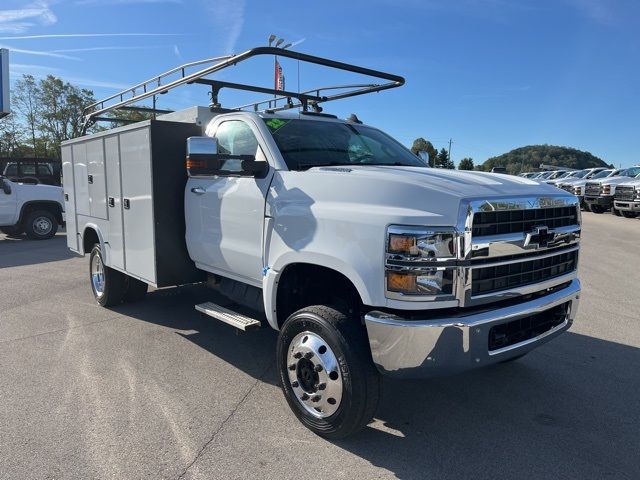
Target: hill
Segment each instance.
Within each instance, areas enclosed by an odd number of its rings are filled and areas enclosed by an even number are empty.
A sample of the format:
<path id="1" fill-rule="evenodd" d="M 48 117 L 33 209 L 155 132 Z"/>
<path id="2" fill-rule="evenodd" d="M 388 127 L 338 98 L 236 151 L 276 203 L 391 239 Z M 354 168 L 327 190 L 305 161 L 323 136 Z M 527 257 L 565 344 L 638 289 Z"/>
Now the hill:
<path id="1" fill-rule="evenodd" d="M 489 171 L 494 167 L 499 166 L 506 167 L 508 173 L 513 174 L 517 174 L 524 171 L 536 171 L 541 163 L 579 169 L 608 166 L 606 162 L 588 152 L 568 147 L 548 145 L 532 145 L 518 148 L 504 154 L 490 158 L 481 165 L 482 170 Z"/>

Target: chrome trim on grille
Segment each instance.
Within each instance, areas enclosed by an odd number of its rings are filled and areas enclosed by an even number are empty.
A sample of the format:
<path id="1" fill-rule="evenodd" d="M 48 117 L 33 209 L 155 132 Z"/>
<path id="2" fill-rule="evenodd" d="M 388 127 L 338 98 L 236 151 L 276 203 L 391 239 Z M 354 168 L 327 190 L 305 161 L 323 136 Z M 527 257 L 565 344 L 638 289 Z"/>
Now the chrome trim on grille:
<path id="1" fill-rule="evenodd" d="M 453 232 L 455 240 L 455 258 L 418 261 L 401 256 L 385 255 L 385 268 L 408 270 L 453 269 L 453 294 L 427 296 L 409 295 L 386 291 L 386 275 L 384 276 L 386 298 L 407 301 L 437 301 L 438 308 L 454 306 L 474 306 L 547 290 L 577 278 L 577 258 L 575 270 L 570 273 L 533 284 L 472 296 L 472 274 L 474 269 L 536 260 L 571 252 L 578 251 L 581 228 L 581 216 L 578 197 L 560 192 L 556 195 L 537 197 L 512 197 L 489 200 L 483 199 L 462 200 L 456 227 L 408 227 L 407 231 Z M 527 232 L 479 237 L 472 237 L 474 215 L 479 212 L 509 211 L 553 208 L 572 207 L 576 209 L 576 224 L 546 230 L 552 237 L 550 243 L 541 245 L 530 239 L 527 243 Z M 478 257 L 477 252 L 483 249 L 488 249 L 488 255 Z M 480 264 L 479 260 L 488 258 L 497 260 Z M 545 219 L 540 219 L 537 223 L 543 226 Z M 502 261 L 498 258 L 507 256 L 511 258 Z M 523 258 L 513 258 L 514 255 L 523 255 Z M 389 238 L 385 237 L 385 249 Z M 531 254 L 540 251 L 540 256 Z"/>

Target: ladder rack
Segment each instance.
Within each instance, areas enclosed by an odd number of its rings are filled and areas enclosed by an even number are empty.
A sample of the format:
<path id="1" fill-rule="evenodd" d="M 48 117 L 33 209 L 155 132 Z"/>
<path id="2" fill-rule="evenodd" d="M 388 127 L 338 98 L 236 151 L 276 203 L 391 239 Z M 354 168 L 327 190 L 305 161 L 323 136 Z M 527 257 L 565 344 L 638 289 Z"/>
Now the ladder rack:
<path id="1" fill-rule="evenodd" d="M 305 112 L 310 108 L 318 112 L 323 111 L 319 104 L 340 99 L 371 93 L 402 86 L 405 82 L 403 77 L 367 68 L 288 50 L 272 47 L 257 47 L 240 54 L 216 57 L 184 64 L 94 103 L 84 109 L 83 135 L 89 127 L 98 122 L 105 121 L 115 123 L 132 121 L 127 119 L 117 119 L 117 112 L 128 111 L 138 111 L 155 115 L 171 112 L 155 108 L 157 96 L 165 94 L 178 87 L 190 84 L 203 84 L 211 87 L 211 107 L 232 110 L 251 108 L 255 111 L 271 112 L 301 107 Z M 385 82 L 379 83 L 341 85 L 325 87 L 319 87 L 303 92 L 286 91 L 245 84 L 235 83 L 211 79 L 205 77 L 262 54 L 289 58 L 304 62 L 377 78 Z M 275 95 L 269 99 L 234 107 L 222 107 L 217 94 L 224 88 Z M 153 107 L 140 107 L 131 105 L 152 97 Z M 326 94 L 322 92 L 344 90 L 338 93 Z M 204 66 L 205 67 L 190 73 L 192 68 Z M 115 116 L 105 116 L 110 113 Z"/>

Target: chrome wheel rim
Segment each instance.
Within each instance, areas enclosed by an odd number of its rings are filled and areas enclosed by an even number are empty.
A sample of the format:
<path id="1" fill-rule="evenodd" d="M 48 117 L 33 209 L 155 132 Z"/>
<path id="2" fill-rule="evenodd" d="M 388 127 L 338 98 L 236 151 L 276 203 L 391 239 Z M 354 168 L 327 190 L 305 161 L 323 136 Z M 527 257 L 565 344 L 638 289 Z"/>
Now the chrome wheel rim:
<path id="1" fill-rule="evenodd" d="M 289 346 L 287 358 L 287 368 L 290 385 L 297 400 L 306 411 L 317 418 L 325 418 L 334 414 L 339 408 L 343 393 L 343 379 L 336 356 L 325 340 L 315 333 L 305 331 L 295 336 Z"/>
<path id="2" fill-rule="evenodd" d="M 42 236 L 46 235 L 50 233 L 53 227 L 51 220 L 47 217 L 43 216 L 39 216 L 34 219 L 33 224 L 33 228 L 36 234 Z"/>
<path id="3" fill-rule="evenodd" d="M 105 278 L 104 271 L 104 266 L 101 259 L 99 255 L 94 255 L 90 265 L 92 286 L 96 296 L 98 298 L 102 297 L 104 293 Z"/>

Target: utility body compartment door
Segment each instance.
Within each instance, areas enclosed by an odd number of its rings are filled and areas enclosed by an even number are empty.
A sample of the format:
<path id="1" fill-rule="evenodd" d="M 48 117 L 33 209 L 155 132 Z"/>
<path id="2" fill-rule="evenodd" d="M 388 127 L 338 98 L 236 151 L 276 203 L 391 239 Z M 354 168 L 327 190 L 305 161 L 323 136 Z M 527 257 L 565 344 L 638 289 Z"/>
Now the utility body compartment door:
<path id="1" fill-rule="evenodd" d="M 149 128 L 142 128 L 120 134 L 120 150 L 122 210 L 124 229 L 124 248 L 127 272 L 139 277 L 151 283 L 156 284 L 154 214 L 152 196 L 151 148 Z M 162 196 L 162 191 L 157 193 Z"/>
<path id="2" fill-rule="evenodd" d="M 76 215 L 75 198 L 74 175 L 72 151 L 72 146 L 62 146 L 61 151 L 62 158 L 63 180 L 65 217 L 67 238 L 67 247 L 74 251 L 78 252 L 78 236 Z"/>
<path id="3" fill-rule="evenodd" d="M 104 152 L 106 167 L 107 193 L 107 206 L 109 222 L 109 231 L 107 243 L 108 255 L 111 267 L 125 269 L 123 231 L 122 202 L 120 172 L 120 153 L 118 136 L 115 135 L 104 138 Z"/>
<path id="4" fill-rule="evenodd" d="M 88 194 L 89 192 L 90 213 L 92 217 L 102 219 L 107 219 L 106 193 L 105 174 L 105 157 L 103 139 L 100 138 L 86 143 Z"/>

